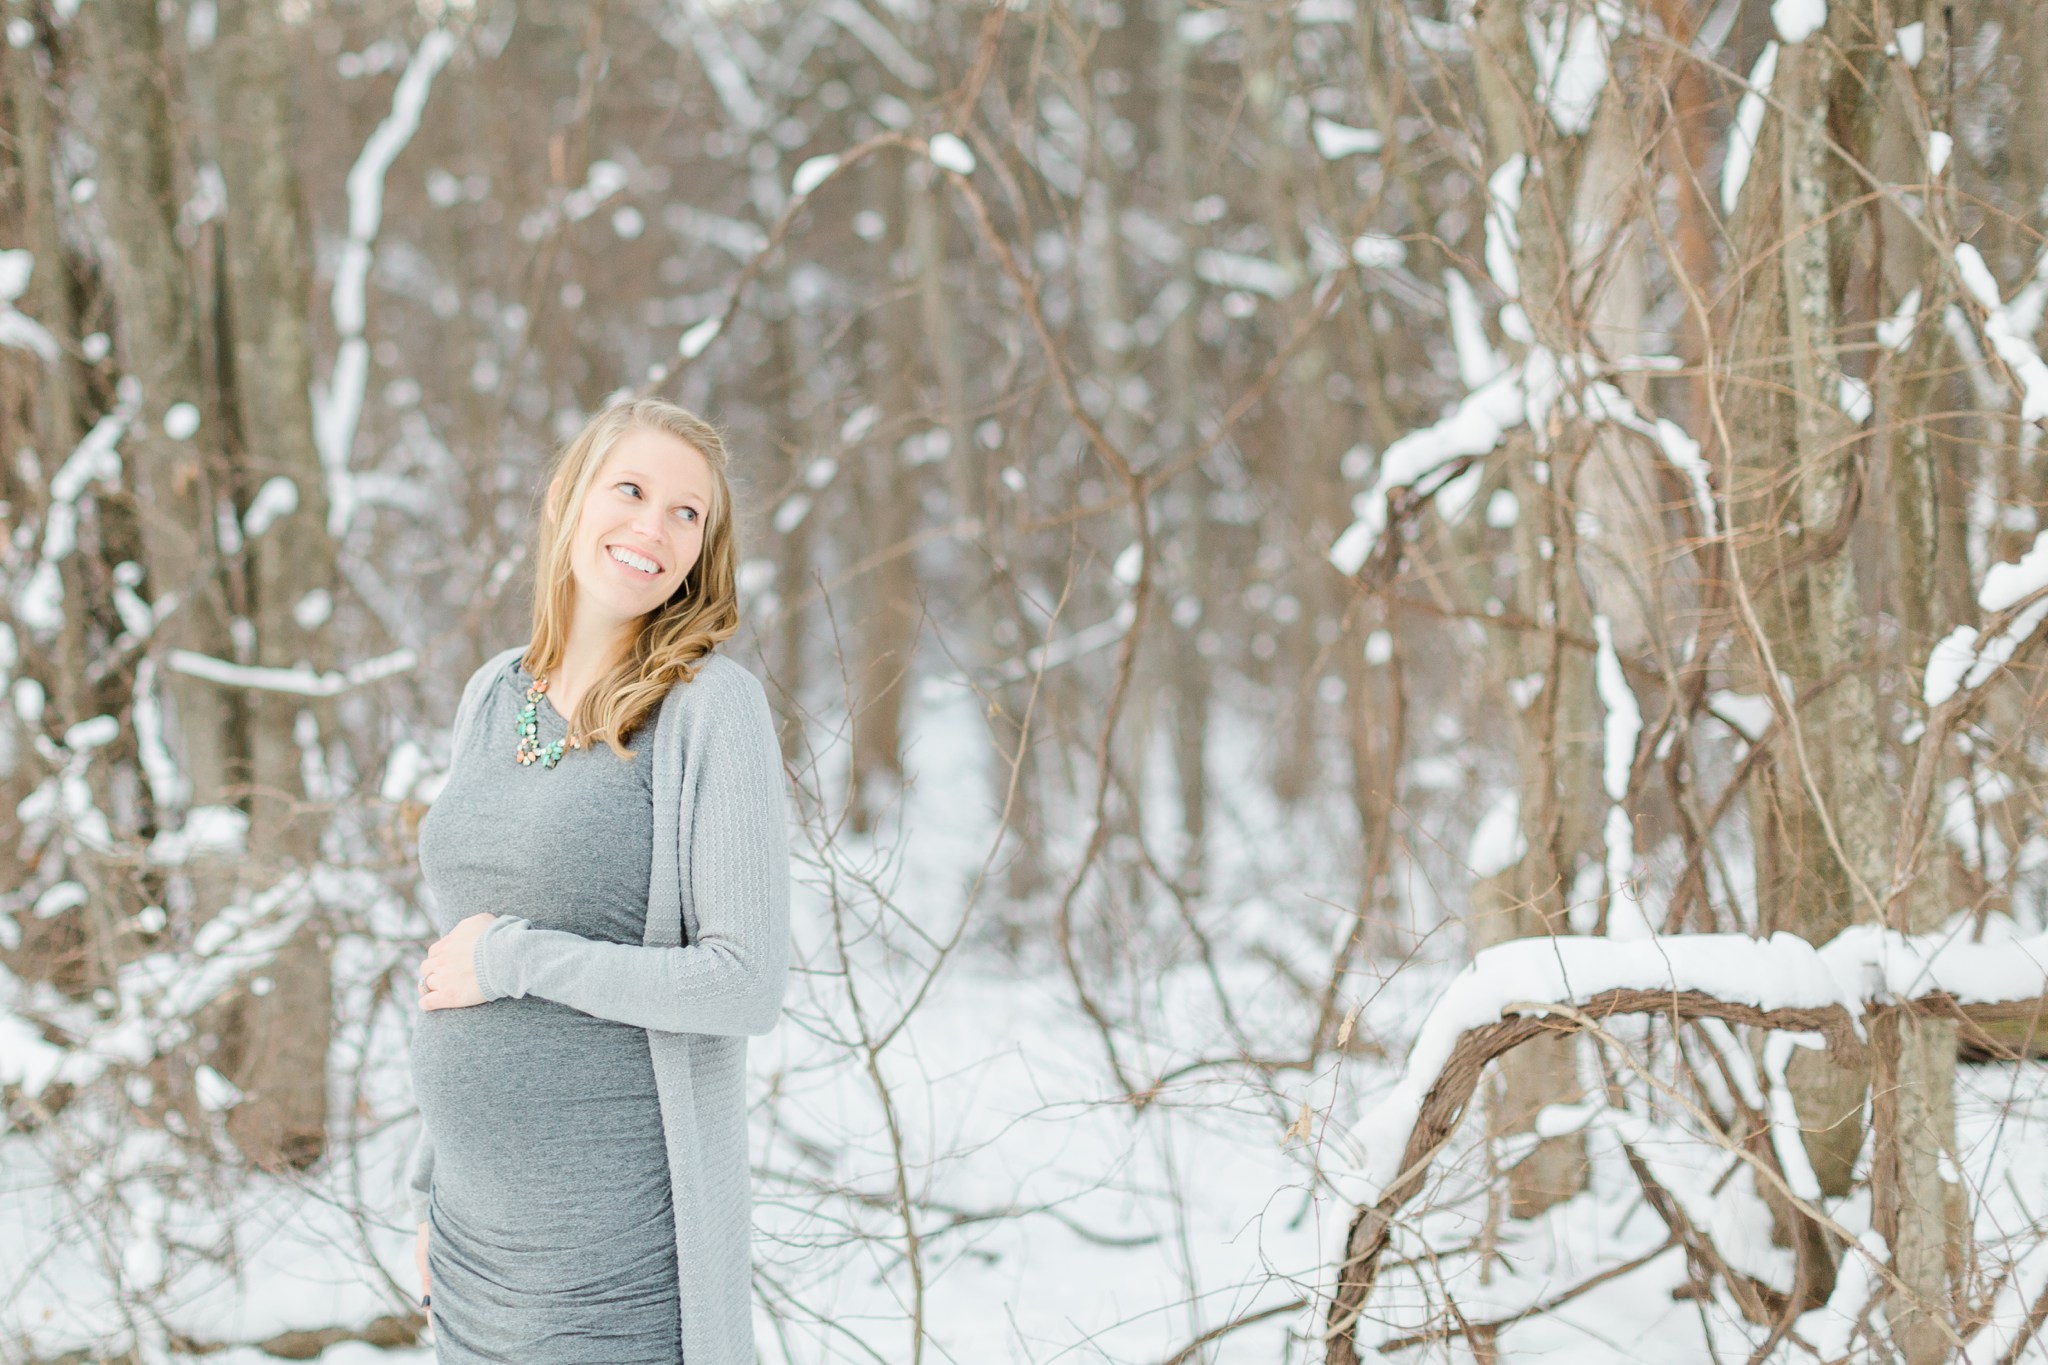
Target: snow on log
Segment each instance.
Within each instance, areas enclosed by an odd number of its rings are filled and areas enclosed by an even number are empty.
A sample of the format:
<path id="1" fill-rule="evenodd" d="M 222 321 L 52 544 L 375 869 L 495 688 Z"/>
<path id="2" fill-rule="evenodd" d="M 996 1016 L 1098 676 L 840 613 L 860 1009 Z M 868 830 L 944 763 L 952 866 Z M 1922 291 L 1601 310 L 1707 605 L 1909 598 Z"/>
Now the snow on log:
<path id="1" fill-rule="evenodd" d="M 1349 1171 L 1333 1163 L 1325 1170 L 1360 1206 L 1347 1235 L 1327 1332 L 1330 1365 L 1354 1365 L 1358 1357 L 1351 1336 L 1401 1208 L 1422 1191 L 1434 1155 L 1455 1131 L 1488 1063 L 1546 1031 L 1570 1031 L 1617 1013 L 1653 1013 L 1818 1034 L 1828 1047 L 1853 1055 L 1861 1050 L 1866 1009 L 1903 1007 L 1957 1018 L 1967 1032 L 1983 1033 L 1979 1022 L 2042 1013 L 2048 990 L 2048 933 L 2003 942 L 1969 943 L 1954 929 L 1913 937 L 1867 924 L 1848 929 L 1820 948 L 1785 932 L 1761 939 L 1734 934 L 1663 935 L 1625 941 L 1582 936 L 1521 939 L 1483 950 L 1450 984 L 1424 1019 L 1401 1076 L 1391 1091 L 1348 1132 L 1335 1134 L 1355 1163 Z"/>

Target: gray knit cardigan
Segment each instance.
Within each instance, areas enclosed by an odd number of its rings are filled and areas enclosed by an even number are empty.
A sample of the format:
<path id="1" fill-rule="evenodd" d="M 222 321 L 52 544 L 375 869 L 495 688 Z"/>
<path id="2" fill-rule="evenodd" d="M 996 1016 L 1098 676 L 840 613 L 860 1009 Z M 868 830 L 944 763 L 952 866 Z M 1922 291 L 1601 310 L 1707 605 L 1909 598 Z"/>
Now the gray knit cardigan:
<path id="1" fill-rule="evenodd" d="M 678 1250 L 681 1345 L 686 1365 L 754 1365 L 750 1253 L 751 1212 L 745 1091 L 747 1036 L 767 1033 L 780 1014 L 790 952 L 786 782 L 770 709 L 761 683 L 742 665 L 716 654 L 703 658 L 692 681 L 671 687 L 651 738 L 655 839 L 644 945 L 609 943 L 536 927 L 521 917 L 499 916 L 476 943 L 476 975 L 486 1000 L 534 995 L 595 1016 L 647 1028 L 669 1159 Z M 518 646 L 487 660 L 468 681 L 457 712 L 453 744 L 502 746 L 509 764 L 514 736 L 469 736 L 484 689 L 526 646 Z M 415 1220 L 426 1222 L 434 1153 L 424 1126 L 406 1173 Z"/>

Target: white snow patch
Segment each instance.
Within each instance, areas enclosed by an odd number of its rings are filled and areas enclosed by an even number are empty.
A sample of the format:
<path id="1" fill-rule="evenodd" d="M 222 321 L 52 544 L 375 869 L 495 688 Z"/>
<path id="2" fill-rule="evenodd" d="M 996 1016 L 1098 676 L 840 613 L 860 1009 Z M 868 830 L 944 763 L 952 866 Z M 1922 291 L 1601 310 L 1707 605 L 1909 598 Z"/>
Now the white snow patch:
<path id="1" fill-rule="evenodd" d="M 1356 237 L 1350 245 L 1349 254 L 1354 263 L 1362 267 L 1387 269 L 1399 266 L 1406 259 L 1406 245 L 1397 238 L 1368 233 Z"/>
<path id="2" fill-rule="evenodd" d="M 802 197 L 812 192 L 838 169 L 840 156 L 829 153 L 812 156 L 799 165 L 792 178 L 791 191 L 793 196 Z"/>
<path id="3" fill-rule="evenodd" d="M 681 335 L 678 342 L 678 354 L 685 359 L 694 359 L 703 352 L 722 330 L 723 315 L 715 315 L 692 326 Z"/>
<path id="4" fill-rule="evenodd" d="M 1488 273 L 1505 296 L 1511 299 L 1519 298 L 1519 274 L 1518 255 L 1521 243 L 1517 219 L 1521 203 L 1522 186 L 1527 170 L 1527 157 L 1519 153 L 1507 158 L 1488 178 L 1489 205 L 1485 220 L 1484 260 Z"/>
<path id="5" fill-rule="evenodd" d="M 969 175 L 975 170 L 977 162 L 974 153 L 962 139 L 949 132 L 941 132 L 928 141 L 928 153 L 930 160 L 941 168 L 963 176 Z"/>
<path id="6" fill-rule="evenodd" d="M 197 432 L 201 420 L 198 408 L 190 402 L 181 401 L 170 406 L 163 415 L 162 426 L 165 435 L 171 439 L 180 441 L 188 439 Z"/>
<path id="7" fill-rule="evenodd" d="M 1952 136 L 1942 131 L 1934 131 L 1929 133 L 1928 152 L 1928 160 L 1930 179 L 1939 178 L 1950 159 L 1953 151 L 1954 143 Z"/>
<path id="8" fill-rule="evenodd" d="M 261 536 L 280 519 L 296 511 L 299 501 L 298 486 L 287 476 L 278 475 L 265 481 L 243 516 L 242 529 L 245 537 L 252 540 Z"/>
<path id="9" fill-rule="evenodd" d="M 1788 44 L 1801 42 L 1825 25 L 1828 13 L 1826 0 L 1773 0 L 1771 15 L 1780 39 Z"/>
<path id="10" fill-rule="evenodd" d="M 343 537 L 352 519 L 356 501 L 349 467 L 368 377 L 369 349 L 364 334 L 373 243 L 381 226 L 386 173 L 416 132 L 434 77 L 457 50 L 457 39 L 445 29 L 434 29 L 421 39 L 393 92 L 391 110 L 370 135 L 345 179 L 348 232 L 335 272 L 330 304 L 338 341 L 335 361 L 324 386 L 316 383 L 313 395 L 315 436 L 328 486 L 330 536 Z"/>
<path id="11" fill-rule="evenodd" d="M 1873 410 L 1874 400 L 1870 386 L 1863 381 L 1844 373 L 1839 376 L 1838 405 L 1851 421 L 1860 426 L 1867 422 Z"/>
<path id="12" fill-rule="evenodd" d="M 1194 260 L 1195 274 L 1205 282 L 1228 288 L 1247 290 L 1277 299 L 1284 298 L 1293 293 L 1298 283 L 1294 275 L 1285 267 L 1259 257 L 1214 248 L 1197 251 Z"/>
<path id="13" fill-rule="evenodd" d="M 1899 56 L 1909 69 L 1917 69 L 1924 55 L 1925 43 L 1925 26 L 1921 20 L 1895 28 L 1893 39 L 1886 44 L 1885 54 Z"/>
<path id="14" fill-rule="evenodd" d="M 1388 497 L 1395 488 L 1408 486 L 1456 458 L 1487 454 L 1497 446 L 1505 432 L 1522 419 L 1525 398 L 1517 371 L 1503 374 L 1466 397 L 1451 414 L 1437 424 L 1400 438 L 1383 452 L 1374 485 L 1353 498 L 1354 523 L 1339 535 L 1328 554 L 1331 563 L 1346 575 L 1358 572 L 1387 526 Z"/>
<path id="15" fill-rule="evenodd" d="M 1481 309 L 1475 292 L 1462 273 L 1453 268 L 1446 268 L 1443 276 L 1453 342 L 1458 361 L 1461 380 L 1468 389 L 1478 389 L 1504 372 L 1508 366 L 1506 359 L 1493 346 L 1485 331 Z"/>
<path id="16" fill-rule="evenodd" d="M 1891 315 L 1879 321 L 1876 328 L 1877 341 L 1887 350 L 1894 353 L 1903 351 L 1911 339 L 1918 325 L 1922 292 L 1917 284 L 1904 297 Z"/>
<path id="17" fill-rule="evenodd" d="M 1475 878 L 1492 877 L 1520 862 L 1527 852 L 1526 839 L 1519 821 L 1519 800 L 1515 793 L 1508 791 L 1495 800 L 1475 827 L 1468 848 L 1466 862 Z"/>
<path id="18" fill-rule="evenodd" d="M 1537 78 L 1537 94 L 1560 133 L 1570 137 L 1584 134 L 1590 127 L 1609 76 L 1605 35 L 1598 15 L 1584 11 L 1572 15 L 1560 8 L 1545 25 L 1539 25 L 1532 11 L 1525 11 L 1525 27 Z"/>
<path id="19" fill-rule="evenodd" d="M 1604 615 L 1595 615 L 1592 624 L 1598 646 L 1595 664 L 1596 689 L 1607 714 L 1604 732 L 1603 786 L 1610 801 L 1619 802 L 1627 797 L 1630 776 L 1642 727 L 1642 718 L 1638 702 L 1628 683 L 1614 646 L 1610 619 Z"/>
<path id="20" fill-rule="evenodd" d="M 364 661 L 344 671 L 317 672 L 307 665 L 285 668 L 239 665 L 185 649 L 173 649 L 164 657 L 167 668 L 224 685 L 313 697 L 333 696 L 412 668 L 417 660 L 412 650 L 402 649 Z"/>
<path id="21" fill-rule="evenodd" d="M 1766 100 L 1775 72 L 1779 49 L 1776 41 L 1767 42 L 1751 71 L 1747 89 L 1738 103 L 1736 114 L 1729 131 L 1722 172 L 1721 203 L 1724 214 L 1733 214 L 1746 181 L 1767 108 Z"/>
<path id="22" fill-rule="evenodd" d="M 1383 134 L 1377 130 L 1346 125 L 1318 114 L 1311 121 L 1311 137 L 1320 155 L 1329 160 L 1336 160 L 1350 155 L 1376 153 L 1383 148 L 1385 140 Z"/>
<path id="23" fill-rule="evenodd" d="M 11 303 L 24 293 L 32 274 L 34 263 L 33 253 L 23 248 L 0 250 L 0 303 Z"/>

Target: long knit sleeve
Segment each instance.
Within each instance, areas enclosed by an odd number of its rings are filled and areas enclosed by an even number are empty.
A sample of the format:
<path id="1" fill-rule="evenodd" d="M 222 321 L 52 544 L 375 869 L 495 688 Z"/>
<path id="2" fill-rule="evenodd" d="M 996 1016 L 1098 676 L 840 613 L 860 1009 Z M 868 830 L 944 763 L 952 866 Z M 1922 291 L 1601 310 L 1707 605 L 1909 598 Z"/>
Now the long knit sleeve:
<path id="1" fill-rule="evenodd" d="M 691 943 L 666 947 L 598 941 L 567 932 L 535 928 L 524 918 L 506 915 L 493 921 L 476 943 L 478 981 L 486 1000 L 534 995 L 607 1019 L 664 1032 L 743 1035 L 767 1033 L 780 1012 L 789 958 L 789 874 L 785 781 L 770 708 L 760 682 L 743 668 L 705 669 L 686 687 L 707 689 L 692 708 L 682 780 L 690 790 L 684 832 L 658 831 L 656 836 L 679 838 L 679 866 L 697 922 Z"/>

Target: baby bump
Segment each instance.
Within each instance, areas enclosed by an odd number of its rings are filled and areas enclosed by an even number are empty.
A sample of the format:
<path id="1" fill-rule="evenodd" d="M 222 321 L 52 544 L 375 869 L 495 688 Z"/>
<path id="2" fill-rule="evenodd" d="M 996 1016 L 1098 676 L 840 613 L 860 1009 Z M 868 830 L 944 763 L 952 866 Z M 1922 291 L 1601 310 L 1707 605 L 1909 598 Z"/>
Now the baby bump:
<path id="1" fill-rule="evenodd" d="M 549 1247 L 601 1242 L 667 1220 L 661 1237 L 672 1238 L 667 1152 L 646 1031 L 530 997 L 424 1012 L 414 1027 L 411 1056 L 416 1101 L 434 1144 L 434 1197 L 466 1225 L 518 1247 L 532 1238 Z"/>

